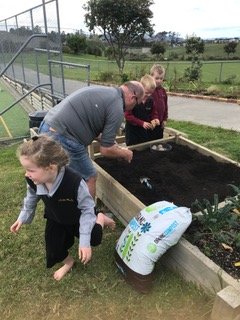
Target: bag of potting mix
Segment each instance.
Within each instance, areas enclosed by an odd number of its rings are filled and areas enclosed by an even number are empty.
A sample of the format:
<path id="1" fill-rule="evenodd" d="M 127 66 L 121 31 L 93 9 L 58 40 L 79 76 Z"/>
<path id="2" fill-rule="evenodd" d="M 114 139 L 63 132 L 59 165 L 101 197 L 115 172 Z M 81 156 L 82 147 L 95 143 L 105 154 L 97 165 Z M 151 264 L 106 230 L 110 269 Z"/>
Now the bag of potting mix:
<path id="1" fill-rule="evenodd" d="M 149 291 L 152 284 L 152 273 L 156 261 L 172 246 L 176 244 L 192 221 L 192 215 L 189 208 L 176 206 L 172 203 L 165 201 L 159 201 L 141 210 L 139 214 L 131 220 L 121 235 L 117 243 L 115 252 L 116 264 L 125 277 L 127 281 L 135 287 L 138 291 L 145 292 Z"/>

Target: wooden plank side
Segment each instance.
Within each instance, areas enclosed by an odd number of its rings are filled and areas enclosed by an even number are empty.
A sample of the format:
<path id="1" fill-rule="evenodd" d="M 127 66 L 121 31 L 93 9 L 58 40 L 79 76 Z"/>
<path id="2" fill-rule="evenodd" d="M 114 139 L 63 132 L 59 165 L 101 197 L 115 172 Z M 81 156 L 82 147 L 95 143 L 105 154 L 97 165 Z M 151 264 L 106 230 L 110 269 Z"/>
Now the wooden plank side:
<path id="1" fill-rule="evenodd" d="M 168 250 L 168 252 L 161 258 L 161 262 L 167 267 L 176 271 L 179 273 L 188 281 L 194 282 L 196 284 L 207 292 L 215 293 L 219 291 L 229 285 L 240 291 L 240 282 L 232 277 L 228 274 L 200 251 L 197 247 L 188 242 L 186 239 L 182 238 L 177 245 Z"/>
<path id="2" fill-rule="evenodd" d="M 101 168 L 98 164 L 94 163 L 95 166 L 98 172 L 97 184 L 96 189 L 97 190 L 96 194 L 99 199 L 112 211 L 114 215 L 116 215 L 122 223 L 126 226 L 131 219 L 133 217 L 137 215 L 141 209 L 145 208 L 145 205 L 112 177 Z"/>
<path id="3" fill-rule="evenodd" d="M 168 136 L 173 136 L 180 135 L 184 137 L 188 138 L 188 135 L 185 133 L 178 130 L 174 129 L 170 127 L 165 127 L 164 130 L 164 137 L 165 135 Z"/>
<path id="4" fill-rule="evenodd" d="M 195 150 L 204 155 L 213 157 L 216 161 L 221 162 L 225 162 L 234 164 L 239 167 L 240 165 L 240 163 L 237 162 L 214 151 L 211 150 L 184 137 L 180 136 L 179 136 L 176 143 L 187 146 L 190 148 Z"/>
<path id="5" fill-rule="evenodd" d="M 96 140 L 94 140 L 89 147 L 91 147 L 91 158 L 93 159 L 95 158 L 95 154 L 97 154 L 98 155 L 100 151 L 100 143 Z M 117 136 L 116 138 L 116 142 L 119 144 L 125 143 L 125 136 Z"/>
<path id="6" fill-rule="evenodd" d="M 150 141 L 151 142 L 145 142 L 143 143 L 130 146 L 127 146 L 128 149 L 133 150 L 138 150 L 138 151 L 150 148 L 150 146 L 155 144 L 160 143 L 174 142 L 176 141 L 176 137 L 175 136 L 171 136 L 166 138 Z M 102 155 L 99 153 L 100 147 L 100 145 L 98 141 L 94 140 L 91 145 L 91 148 L 88 150 L 91 150 L 90 155 L 93 160 Z M 116 137 L 116 142 L 119 144 L 125 143 L 125 136 L 120 136 Z"/>
<path id="7" fill-rule="evenodd" d="M 151 147 L 152 145 L 157 144 L 171 142 L 175 142 L 176 138 L 175 136 L 171 136 L 169 137 L 150 141 L 139 144 L 128 146 L 128 149 L 132 150 L 136 150 L 140 151 Z"/>

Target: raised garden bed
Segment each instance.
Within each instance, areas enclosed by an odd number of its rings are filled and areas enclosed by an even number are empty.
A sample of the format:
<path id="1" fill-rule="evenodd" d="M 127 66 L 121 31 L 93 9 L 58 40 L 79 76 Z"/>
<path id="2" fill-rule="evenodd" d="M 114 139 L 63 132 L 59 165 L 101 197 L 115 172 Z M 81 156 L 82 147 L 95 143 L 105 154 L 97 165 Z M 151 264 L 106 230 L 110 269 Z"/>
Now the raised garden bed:
<path id="1" fill-rule="evenodd" d="M 145 206 L 156 201 L 165 200 L 172 201 L 177 205 L 187 206 L 190 207 L 192 202 L 196 199 L 211 198 L 214 193 L 218 193 L 221 201 L 228 195 L 229 191 L 228 183 L 240 185 L 240 171 L 239 164 L 218 154 L 198 145 L 183 137 L 176 135 L 177 136 L 168 138 L 165 142 L 171 143 L 173 147 L 171 152 L 162 152 L 150 153 L 150 144 L 142 146 L 148 148 L 144 151 L 134 151 L 135 155 L 133 162 L 129 165 L 122 162 L 100 158 L 96 160 L 96 165 L 98 172 L 97 191 L 97 195 L 110 210 L 126 225 L 130 219 L 138 213 Z M 209 292 L 216 293 L 229 286 L 235 289 L 239 297 L 240 291 L 240 283 L 207 257 L 195 246 L 183 238 L 176 246 L 168 251 L 161 259 L 162 263 L 182 274 L 186 279 L 194 282 Z M 139 181 L 141 176 L 148 176 L 153 187 L 152 191 L 148 189 Z M 146 162 L 140 157 L 140 154 L 148 154 L 148 158 Z M 169 166 L 171 161 L 174 163 L 174 168 Z M 133 183 L 135 187 L 125 186 L 127 185 Z M 163 166 L 156 168 L 155 164 Z M 177 154 L 180 150 L 184 152 L 180 154 Z M 228 315 L 230 320 L 234 317 Z M 147 170 L 153 168 L 153 172 Z"/>

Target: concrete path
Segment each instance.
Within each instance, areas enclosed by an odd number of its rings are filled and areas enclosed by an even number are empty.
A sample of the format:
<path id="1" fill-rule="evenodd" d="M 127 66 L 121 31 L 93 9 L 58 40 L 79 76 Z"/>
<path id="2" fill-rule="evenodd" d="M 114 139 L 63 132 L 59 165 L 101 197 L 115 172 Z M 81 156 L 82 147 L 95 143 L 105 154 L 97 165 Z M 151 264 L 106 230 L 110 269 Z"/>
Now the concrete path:
<path id="1" fill-rule="evenodd" d="M 190 121 L 194 123 L 206 125 L 214 127 L 220 127 L 226 129 L 231 129 L 240 132 L 240 107 L 237 103 L 233 103 L 218 101 L 214 101 L 203 99 L 172 96 L 169 95 L 168 99 L 169 109 L 169 119 L 176 120 Z"/>

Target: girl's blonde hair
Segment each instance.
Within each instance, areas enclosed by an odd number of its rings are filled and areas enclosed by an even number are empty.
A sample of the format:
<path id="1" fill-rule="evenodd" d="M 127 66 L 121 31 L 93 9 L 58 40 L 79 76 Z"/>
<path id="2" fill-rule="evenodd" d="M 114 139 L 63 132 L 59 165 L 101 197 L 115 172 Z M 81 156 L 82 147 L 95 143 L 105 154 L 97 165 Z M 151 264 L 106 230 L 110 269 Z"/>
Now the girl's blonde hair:
<path id="1" fill-rule="evenodd" d="M 20 145 L 17 150 L 17 157 L 25 156 L 32 160 L 38 167 L 45 168 L 52 164 L 57 165 L 59 169 L 68 164 L 69 164 L 69 157 L 67 152 L 63 148 L 60 144 L 51 138 L 45 135 L 39 135 L 41 136 L 36 136 Z"/>
<path id="2" fill-rule="evenodd" d="M 163 74 L 165 74 L 165 69 L 162 65 L 156 64 L 155 64 L 151 67 L 150 72 L 150 74 L 153 75 L 155 71 L 156 72 L 160 75 Z"/>
<path id="3" fill-rule="evenodd" d="M 145 90 L 154 90 L 156 87 L 156 85 L 155 81 L 151 75 L 147 74 L 143 76 L 140 81 L 142 84 Z"/>

